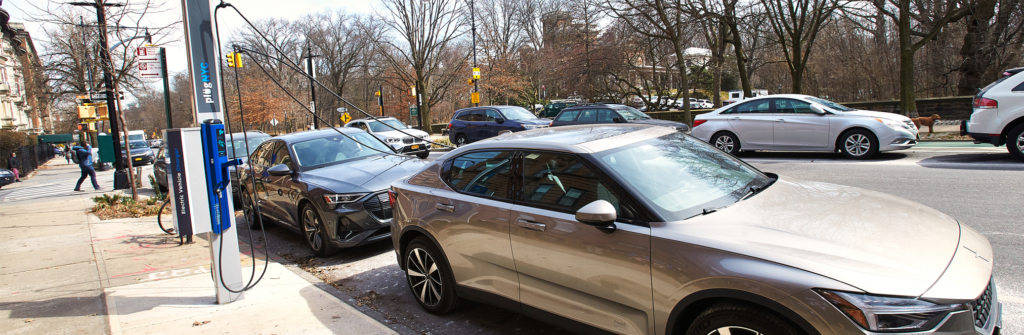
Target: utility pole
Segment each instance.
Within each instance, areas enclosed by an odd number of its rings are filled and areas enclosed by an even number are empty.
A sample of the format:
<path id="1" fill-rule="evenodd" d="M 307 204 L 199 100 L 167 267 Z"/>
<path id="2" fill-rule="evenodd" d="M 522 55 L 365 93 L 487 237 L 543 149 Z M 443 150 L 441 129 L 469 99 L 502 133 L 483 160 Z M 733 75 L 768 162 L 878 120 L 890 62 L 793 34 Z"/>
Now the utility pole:
<path id="1" fill-rule="evenodd" d="M 472 44 L 473 58 L 473 68 L 477 70 L 478 64 L 477 65 L 476 45 L 476 38 L 475 15 L 475 4 L 474 0 L 469 0 L 470 4 L 471 16 Z M 479 96 L 478 79 L 474 78 L 473 82 L 474 86 L 474 92 Z M 479 101 L 474 105 L 479 107 Z"/>
<path id="2" fill-rule="evenodd" d="M 86 86 L 86 93 L 89 93 L 91 91 L 94 81 L 92 69 L 90 64 L 89 51 L 85 30 L 84 18 L 80 15 L 80 26 L 82 29 L 82 36 L 84 51 L 85 58 L 85 62 L 88 78 L 88 82 Z"/>
<path id="3" fill-rule="evenodd" d="M 315 95 L 316 87 L 314 78 L 315 76 L 313 68 L 313 58 L 320 55 L 313 55 L 311 51 L 311 47 L 307 44 L 307 58 L 307 69 L 309 76 L 311 99 L 311 109 L 314 115 L 316 115 L 316 103 Z M 313 117 L 312 119 L 314 129 L 318 129 L 318 123 L 317 118 Z"/>
<path id="4" fill-rule="evenodd" d="M 164 104 L 167 127 L 166 129 L 170 129 L 174 128 L 173 126 L 171 112 L 169 90 L 169 81 L 168 77 L 166 55 L 165 48 L 160 47 L 161 69 L 161 74 L 163 85 L 164 93 L 163 91 Z"/>
<path id="5" fill-rule="evenodd" d="M 107 38 L 107 28 L 105 14 L 106 7 L 122 7 L 125 5 L 120 3 L 86 2 L 71 2 L 67 3 L 74 6 L 93 7 L 96 11 L 99 30 L 98 36 L 101 49 L 101 62 L 104 74 L 104 88 L 106 92 L 107 107 L 110 116 L 109 123 L 113 140 L 113 148 L 115 159 L 115 174 L 114 189 L 121 189 L 132 187 L 125 178 L 128 177 L 124 165 L 124 158 L 121 154 L 122 147 L 120 139 L 120 112 L 117 108 L 117 103 L 111 70 L 113 69 L 113 65 L 109 50 Z"/>
<path id="6" fill-rule="evenodd" d="M 380 117 L 384 117 L 384 113 L 383 94 L 383 87 L 382 83 L 379 87 L 378 96 L 378 102 L 380 109 Z"/>

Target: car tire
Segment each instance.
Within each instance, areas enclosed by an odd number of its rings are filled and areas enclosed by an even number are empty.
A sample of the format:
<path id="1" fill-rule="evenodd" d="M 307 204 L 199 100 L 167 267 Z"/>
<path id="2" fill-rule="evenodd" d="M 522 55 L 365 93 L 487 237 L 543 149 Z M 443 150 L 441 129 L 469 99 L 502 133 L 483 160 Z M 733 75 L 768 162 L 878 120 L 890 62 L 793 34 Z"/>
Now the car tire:
<path id="1" fill-rule="evenodd" d="M 1019 160 L 1024 161 L 1024 124 L 1020 124 L 1015 127 L 1008 133 L 1006 146 L 1010 154 Z"/>
<path id="2" fill-rule="evenodd" d="M 261 217 L 257 218 L 256 214 L 257 212 L 253 204 L 252 198 L 251 194 L 244 189 L 241 189 L 240 199 L 239 203 L 243 213 L 243 217 L 246 221 L 248 227 L 251 230 L 265 229 L 266 227 L 265 223 L 267 222 L 265 217 Z"/>
<path id="3" fill-rule="evenodd" d="M 422 236 L 412 240 L 404 249 L 405 253 L 402 259 L 405 263 L 407 283 L 412 293 L 413 297 L 422 308 L 431 314 L 444 314 L 458 307 L 459 300 L 455 291 L 455 283 L 453 273 L 443 253 L 427 238 Z"/>
<path id="4" fill-rule="evenodd" d="M 466 135 L 464 134 L 458 134 L 455 139 L 455 143 L 454 143 L 456 147 L 460 147 L 464 145 L 468 144 L 468 139 Z"/>
<path id="5" fill-rule="evenodd" d="M 747 303 L 736 301 L 725 301 L 713 305 L 701 313 L 688 328 L 686 335 L 693 335 L 731 334 L 735 335 L 744 334 L 804 334 L 802 331 L 780 316 L 763 308 Z"/>
<path id="6" fill-rule="evenodd" d="M 837 142 L 838 149 L 846 158 L 853 159 L 867 159 L 873 156 L 878 152 L 879 146 L 877 138 L 869 131 L 861 129 L 853 129 L 840 136 Z"/>
<path id="7" fill-rule="evenodd" d="M 300 213 L 300 223 L 302 227 L 303 235 L 307 243 L 316 256 L 321 257 L 328 257 L 336 253 L 338 249 L 334 244 L 330 242 L 324 223 L 315 207 L 307 203 L 302 209 Z"/>
<path id="8" fill-rule="evenodd" d="M 711 139 L 711 144 L 722 151 L 730 154 L 734 156 L 738 155 L 740 151 L 740 143 L 738 139 L 734 134 L 727 132 L 721 132 L 714 135 Z"/>
<path id="9" fill-rule="evenodd" d="M 417 157 L 421 159 L 427 159 L 429 156 L 430 152 L 428 151 L 424 151 L 424 152 L 417 154 Z"/>

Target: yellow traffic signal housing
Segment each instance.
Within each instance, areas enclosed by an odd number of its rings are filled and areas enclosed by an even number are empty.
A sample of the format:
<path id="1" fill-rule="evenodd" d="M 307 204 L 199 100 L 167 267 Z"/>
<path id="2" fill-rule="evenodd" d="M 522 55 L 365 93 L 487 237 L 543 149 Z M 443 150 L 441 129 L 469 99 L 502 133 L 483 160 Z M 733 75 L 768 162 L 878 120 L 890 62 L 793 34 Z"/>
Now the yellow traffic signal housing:
<path id="1" fill-rule="evenodd" d="M 241 68 L 243 67 L 242 57 L 240 56 L 243 54 L 239 53 L 234 53 L 235 60 L 234 62 L 236 67 Z"/>
<path id="2" fill-rule="evenodd" d="M 101 105 L 99 106 L 95 106 L 96 110 L 96 117 L 102 119 L 107 119 L 108 117 L 108 109 L 106 105 Z"/>
<path id="3" fill-rule="evenodd" d="M 95 118 L 96 116 L 96 107 L 92 106 L 78 106 L 78 117 L 81 119 L 88 119 Z"/>
<path id="4" fill-rule="evenodd" d="M 470 85 L 474 85 L 474 79 L 468 79 L 468 84 Z"/>
<path id="5" fill-rule="evenodd" d="M 228 67 L 235 67 L 235 54 L 233 53 L 228 53 L 226 56 Z"/>

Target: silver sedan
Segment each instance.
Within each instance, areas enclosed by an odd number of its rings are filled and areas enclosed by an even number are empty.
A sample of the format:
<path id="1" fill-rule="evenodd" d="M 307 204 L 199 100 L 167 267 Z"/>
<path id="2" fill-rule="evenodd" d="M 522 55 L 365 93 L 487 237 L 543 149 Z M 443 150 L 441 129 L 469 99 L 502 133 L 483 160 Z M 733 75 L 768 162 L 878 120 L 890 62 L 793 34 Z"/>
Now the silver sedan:
<path id="1" fill-rule="evenodd" d="M 840 152 L 849 159 L 866 159 L 881 151 L 888 151 L 908 149 L 917 144 L 918 131 L 909 118 L 897 114 L 853 109 L 827 100 L 811 96 L 786 94 L 758 97 L 724 107 L 697 117 L 691 134 L 735 156 L 739 151 L 766 150 L 793 151 L 825 151 Z"/>

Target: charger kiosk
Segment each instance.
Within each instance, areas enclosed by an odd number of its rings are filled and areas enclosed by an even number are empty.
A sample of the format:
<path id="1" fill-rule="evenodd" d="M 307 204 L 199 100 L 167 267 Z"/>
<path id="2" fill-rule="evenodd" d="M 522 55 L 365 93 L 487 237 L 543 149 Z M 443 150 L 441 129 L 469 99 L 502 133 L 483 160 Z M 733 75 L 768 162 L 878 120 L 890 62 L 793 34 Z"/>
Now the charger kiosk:
<path id="1" fill-rule="evenodd" d="M 164 133 L 168 161 L 167 174 L 175 229 L 180 236 L 206 234 L 211 255 L 211 266 L 218 304 L 224 304 L 242 299 L 242 293 L 236 293 L 226 290 L 225 285 L 239 292 L 245 285 L 242 275 L 234 213 L 227 172 L 227 166 L 238 164 L 238 160 L 227 160 L 224 137 L 224 128 L 219 120 L 208 120 L 199 128 L 166 129 Z"/>

